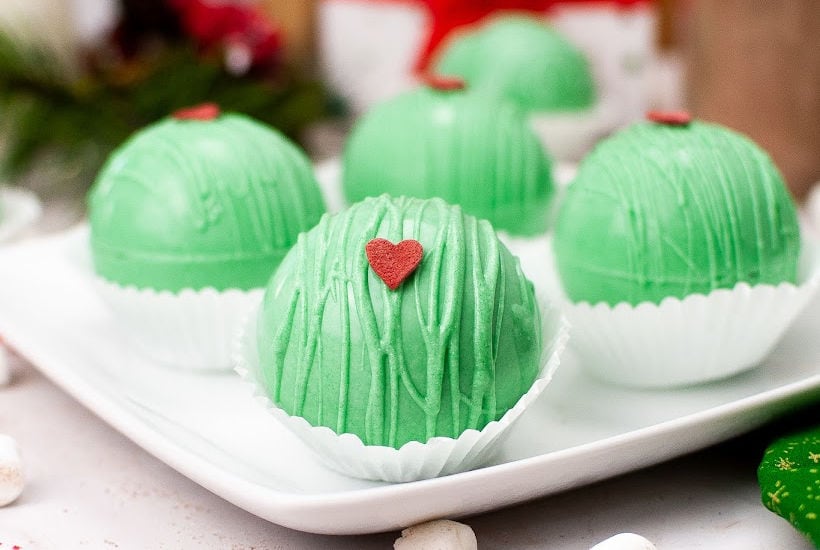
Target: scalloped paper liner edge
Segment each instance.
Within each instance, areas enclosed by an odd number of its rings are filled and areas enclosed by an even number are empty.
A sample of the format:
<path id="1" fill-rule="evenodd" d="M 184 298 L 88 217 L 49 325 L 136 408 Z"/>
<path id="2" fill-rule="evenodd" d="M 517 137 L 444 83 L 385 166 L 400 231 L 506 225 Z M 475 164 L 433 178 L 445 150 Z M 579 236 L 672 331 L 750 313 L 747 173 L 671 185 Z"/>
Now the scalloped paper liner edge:
<path id="1" fill-rule="evenodd" d="M 248 290 L 230 289 L 222 292 L 210 287 L 199 290 L 185 289 L 177 293 L 125 286 L 94 276 L 94 285 L 115 316 L 118 326 L 143 354 L 165 366 L 203 372 L 230 371 L 233 366 L 233 341 L 249 311 L 258 301 L 264 292 L 263 288 Z"/>
<path id="2" fill-rule="evenodd" d="M 820 285 L 820 258 L 816 243 L 809 239 L 803 239 L 809 255 L 802 282 L 797 285 L 789 283 L 752 285 L 742 282 L 729 289 L 717 289 L 707 294 L 691 294 L 682 299 L 667 297 L 658 304 L 646 302 L 634 306 L 623 302 L 613 306 L 603 303 L 592 305 L 586 302 L 573 303 L 564 297 L 552 296 L 573 325 L 573 348 L 580 355 L 582 368 L 597 378 L 613 384 L 639 388 L 670 388 L 687 386 L 726 378 L 753 368 L 761 363 L 812 299 Z"/>
<path id="3" fill-rule="evenodd" d="M 491 422 L 481 430 L 468 429 L 457 438 L 435 437 L 425 443 L 409 442 L 399 449 L 383 446 L 365 445 L 357 435 L 348 433 L 338 435 L 328 427 L 314 427 L 303 418 L 290 415 L 270 401 L 255 375 L 257 358 L 255 346 L 256 307 L 249 315 L 235 341 L 234 356 L 235 370 L 249 387 L 255 399 L 310 448 L 321 462 L 331 469 L 352 477 L 392 482 L 407 482 L 447 475 L 480 467 L 490 459 L 508 434 L 511 426 L 540 395 L 552 379 L 569 339 L 569 323 L 557 308 L 546 306 L 541 300 L 542 330 L 546 344 L 541 360 L 542 366 L 538 377 L 531 387 L 501 419 Z"/>

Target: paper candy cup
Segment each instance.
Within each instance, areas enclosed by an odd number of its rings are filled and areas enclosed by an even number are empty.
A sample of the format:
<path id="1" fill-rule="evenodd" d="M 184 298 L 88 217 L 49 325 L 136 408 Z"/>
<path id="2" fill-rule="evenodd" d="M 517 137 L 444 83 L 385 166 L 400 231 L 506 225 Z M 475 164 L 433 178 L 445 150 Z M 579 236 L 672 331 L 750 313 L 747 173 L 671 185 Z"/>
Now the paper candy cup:
<path id="1" fill-rule="evenodd" d="M 801 270 L 800 284 L 783 283 L 778 285 L 740 283 L 731 289 L 718 289 L 706 295 L 694 294 L 681 299 L 669 297 L 657 304 L 647 302 L 634 306 L 623 302 L 613 307 L 606 304 L 571 303 L 562 299 L 563 309 L 573 328 L 573 347 L 581 357 L 583 368 L 596 377 L 615 384 L 643 388 L 664 388 L 691 385 L 725 378 L 756 366 L 768 355 L 817 290 L 820 279 L 813 248 L 806 242 L 808 267 Z"/>
<path id="2" fill-rule="evenodd" d="M 218 291 L 212 288 L 197 290 L 186 289 L 176 293 L 124 286 L 96 277 L 95 282 L 96 287 L 115 315 L 118 325 L 126 336 L 147 356 L 165 365 L 184 369 L 200 371 L 228 371 L 232 369 L 232 352 L 234 339 L 250 308 L 260 300 L 264 289 Z"/>
<path id="3" fill-rule="evenodd" d="M 552 112 L 535 112 L 530 117 L 530 126 L 546 148 L 554 158 L 560 161 L 568 161 L 577 162 L 602 138 L 613 131 L 618 123 L 618 114 L 611 101 L 603 101 L 589 108 L 576 111 Z"/>
<path id="4" fill-rule="evenodd" d="M 435 437 L 425 443 L 410 442 L 397 449 L 385 446 L 365 445 L 358 436 L 348 433 L 339 435 L 327 427 L 314 427 L 301 417 L 289 415 L 270 401 L 261 382 L 256 342 L 256 312 L 250 315 L 244 329 L 237 339 L 235 363 L 237 371 L 243 379 L 249 382 L 256 397 L 280 422 L 304 442 L 327 467 L 352 477 L 393 482 L 405 482 L 431 478 L 473 469 L 487 463 L 499 447 L 512 425 L 536 399 L 551 380 L 569 336 L 566 321 L 555 308 L 542 312 L 545 348 L 542 358 L 542 367 L 538 377 L 531 387 L 501 419 L 490 423 L 480 431 L 468 429 L 457 438 Z"/>

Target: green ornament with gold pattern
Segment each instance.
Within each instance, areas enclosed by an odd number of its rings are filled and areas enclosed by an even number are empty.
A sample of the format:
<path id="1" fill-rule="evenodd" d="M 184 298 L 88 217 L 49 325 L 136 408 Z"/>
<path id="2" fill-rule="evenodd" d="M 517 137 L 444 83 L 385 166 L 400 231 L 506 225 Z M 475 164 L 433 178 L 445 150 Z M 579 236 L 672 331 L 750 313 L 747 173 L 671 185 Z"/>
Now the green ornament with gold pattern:
<path id="1" fill-rule="evenodd" d="M 770 446 L 766 451 L 758 470 L 758 477 L 763 503 L 770 510 L 788 521 L 811 541 L 816 547 L 820 549 L 820 427 L 805 432 L 783 438 Z"/>

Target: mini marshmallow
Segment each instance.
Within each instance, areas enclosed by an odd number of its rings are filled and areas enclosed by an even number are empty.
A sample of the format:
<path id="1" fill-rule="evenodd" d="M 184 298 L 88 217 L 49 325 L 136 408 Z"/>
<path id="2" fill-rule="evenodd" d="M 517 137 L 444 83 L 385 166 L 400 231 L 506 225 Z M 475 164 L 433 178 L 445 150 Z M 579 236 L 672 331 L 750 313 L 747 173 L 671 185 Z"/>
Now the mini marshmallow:
<path id="1" fill-rule="evenodd" d="M 395 541 L 394 550 L 477 550 L 477 540 L 473 531 L 469 526 L 449 520 L 437 520 L 410 527 L 403 530 L 400 538 Z"/>
<path id="2" fill-rule="evenodd" d="M 655 545 L 643 537 L 632 533 L 621 533 L 603 541 L 591 548 L 590 550 L 656 550 Z"/>
<path id="3" fill-rule="evenodd" d="M 23 490 L 25 484 L 22 463 L 17 447 L 16 441 L 11 437 L 6 435 L 0 434 L 0 506 L 4 506 L 11 503 L 19 497 Z"/>

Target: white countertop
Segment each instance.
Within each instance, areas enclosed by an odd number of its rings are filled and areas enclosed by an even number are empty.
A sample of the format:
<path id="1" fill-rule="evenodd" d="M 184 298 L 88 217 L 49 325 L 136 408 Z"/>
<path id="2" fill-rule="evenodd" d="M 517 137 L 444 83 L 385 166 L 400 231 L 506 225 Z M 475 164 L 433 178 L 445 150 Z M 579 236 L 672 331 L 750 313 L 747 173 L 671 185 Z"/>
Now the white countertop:
<path id="1" fill-rule="evenodd" d="M 19 545 L 21 550 L 82 548 L 95 549 L 181 549 L 192 548 L 219 549 L 328 548 L 389 549 L 398 533 L 347 537 L 321 536 L 297 532 L 266 522 L 213 495 L 137 447 L 43 377 L 27 362 L 17 357 L 12 358 L 12 385 L 0 389 L 0 432 L 16 437 L 24 457 L 29 485 L 18 502 L 0 510 L 0 548 Z M 583 549 L 619 532 L 634 531 L 653 541 L 660 550 L 689 549 L 808 549 L 812 547 L 785 522 L 765 509 L 760 502 L 755 476 L 757 462 L 768 441 L 795 423 L 783 422 L 753 434 L 665 464 L 585 488 L 511 508 L 462 520 L 475 530 L 480 548 L 518 548 Z M 798 416 L 820 419 L 818 407 Z"/>

